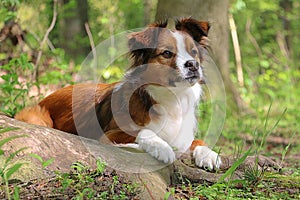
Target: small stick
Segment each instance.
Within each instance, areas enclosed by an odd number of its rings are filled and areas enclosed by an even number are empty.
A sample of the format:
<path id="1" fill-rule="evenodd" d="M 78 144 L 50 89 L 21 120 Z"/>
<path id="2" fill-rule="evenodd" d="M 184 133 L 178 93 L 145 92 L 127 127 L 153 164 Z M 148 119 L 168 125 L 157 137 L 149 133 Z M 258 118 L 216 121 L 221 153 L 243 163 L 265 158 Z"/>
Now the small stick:
<path id="1" fill-rule="evenodd" d="M 37 59 L 35 63 L 35 68 L 34 72 L 33 77 L 34 80 L 38 81 L 38 78 L 39 64 L 42 54 L 42 49 L 46 42 L 47 42 L 48 38 L 48 37 L 50 33 L 53 29 L 55 25 L 57 17 L 57 0 L 54 0 L 53 3 L 53 16 L 52 21 L 43 38 L 42 42 L 40 44 L 40 50 L 39 48 Z M 40 94 L 40 90 L 38 86 L 38 94 Z"/>

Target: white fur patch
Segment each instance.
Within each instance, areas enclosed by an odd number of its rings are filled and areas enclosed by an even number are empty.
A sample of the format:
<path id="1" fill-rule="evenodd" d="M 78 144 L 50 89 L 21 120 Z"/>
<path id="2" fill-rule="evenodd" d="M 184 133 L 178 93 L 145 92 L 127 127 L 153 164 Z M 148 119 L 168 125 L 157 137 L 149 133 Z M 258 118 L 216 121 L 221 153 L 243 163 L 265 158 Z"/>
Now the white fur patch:
<path id="1" fill-rule="evenodd" d="M 155 112 L 159 114 L 159 117 L 152 119 L 150 124 L 146 128 L 153 131 L 156 135 L 169 144 L 179 156 L 188 150 L 191 144 L 194 139 L 194 134 L 197 126 L 195 114 L 195 108 L 197 104 L 201 94 L 201 88 L 199 84 L 195 84 L 193 87 L 169 88 L 157 86 L 148 86 L 146 89 L 147 91 L 158 104 L 152 108 Z"/>
<path id="2" fill-rule="evenodd" d="M 129 143 L 125 144 L 119 143 L 121 144 L 113 144 L 114 146 L 119 147 L 126 147 L 135 149 L 142 150 L 139 146 L 138 144 L 134 143 Z"/>
<path id="3" fill-rule="evenodd" d="M 186 51 L 186 47 L 184 37 L 180 32 L 176 31 L 171 33 L 173 34 L 173 35 L 176 40 L 177 46 L 177 51 L 176 64 L 177 66 L 180 70 L 183 75 L 187 73 L 186 72 L 188 69 L 184 66 L 186 62 L 190 60 L 194 60 L 194 58 Z"/>
<path id="4" fill-rule="evenodd" d="M 218 169 L 220 168 L 221 163 L 221 159 L 219 155 L 215 152 L 210 149 L 209 147 L 205 146 L 198 146 L 194 149 L 193 154 L 194 159 L 195 157 L 195 162 L 198 167 L 203 168 L 208 168 L 209 170 Z"/>
<path id="5" fill-rule="evenodd" d="M 147 129 L 144 129 L 139 132 L 137 139 L 136 137 L 136 141 L 138 144 L 140 149 L 142 149 L 154 157 L 158 160 L 162 161 L 165 163 L 171 163 L 175 161 L 175 154 L 170 145 L 159 137 L 152 131 Z"/>

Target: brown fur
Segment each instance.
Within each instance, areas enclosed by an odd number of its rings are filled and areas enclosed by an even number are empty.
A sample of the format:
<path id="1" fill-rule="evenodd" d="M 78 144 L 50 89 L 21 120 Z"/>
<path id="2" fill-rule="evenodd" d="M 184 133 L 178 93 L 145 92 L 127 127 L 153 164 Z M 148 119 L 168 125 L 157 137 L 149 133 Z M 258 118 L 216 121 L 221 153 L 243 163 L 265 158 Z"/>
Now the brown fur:
<path id="1" fill-rule="evenodd" d="M 198 146 L 206 146 L 205 142 L 201 140 L 194 140 L 191 145 L 190 148 L 191 152 L 192 151 Z"/>
<path id="2" fill-rule="evenodd" d="M 53 127 L 53 123 L 48 110 L 42 107 L 38 106 L 33 106 L 35 107 L 29 107 L 24 109 L 20 112 L 15 115 L 15 118 L 21 121 L 23 121 L 32 124 L 41 125 L 39 126 Z"/>

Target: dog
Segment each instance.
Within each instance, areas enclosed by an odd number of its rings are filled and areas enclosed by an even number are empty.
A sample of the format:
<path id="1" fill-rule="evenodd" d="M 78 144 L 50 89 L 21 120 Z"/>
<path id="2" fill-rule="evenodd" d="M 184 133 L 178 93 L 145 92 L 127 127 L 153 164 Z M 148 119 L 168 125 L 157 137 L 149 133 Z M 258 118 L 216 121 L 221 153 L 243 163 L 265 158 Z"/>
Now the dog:
<path id="1" fill-rule="evenodd" d="M 143 150 L 163 163 L 171 163 L 184 152 L 190 151 L 198 167 L 213 170 L 219 169 L 221 162 L 220 156 L 205 145 L 203 141 L 194 139 L 195 132 L 197 126 L 195 113 L 201 94 L 201 84 L 204 80 L 203 70 L 202 66 L 207 47 L 206 42 L 210 26 L 208 22 L 199 21 L 192 18 L 184 18 L 175 21 L 175 27 L 171 29 L 167 28 L 168 21 L 151 24 L 141 31 L 130 33 L 128 37 L 129 52 L 132 62 L 122 81 L 110 84 L 77 84 L 65 87 L 56 91 L 41 101 L 38 105 L 24 109 L 15 115 L 15 119 L 34 124 L 50 127 L 74 134 L 84 133 L 84 137 L 88 137 L 97 139 L 105 137 L 114 145 L 134 147 Z"/>

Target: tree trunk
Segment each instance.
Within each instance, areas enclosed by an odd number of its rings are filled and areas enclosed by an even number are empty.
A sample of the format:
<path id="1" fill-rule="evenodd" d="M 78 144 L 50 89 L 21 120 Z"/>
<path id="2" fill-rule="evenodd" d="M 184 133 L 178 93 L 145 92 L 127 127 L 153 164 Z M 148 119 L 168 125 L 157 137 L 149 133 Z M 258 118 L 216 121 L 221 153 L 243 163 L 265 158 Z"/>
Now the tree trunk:
<path id="1" fill-rule="evenodd" d="M 233 83 L 230 78 L 229 63 L 229 37 L 228 14 L 229 0 L 212 0 L 208 1 L 202 0 L 194 1 L 196 0 L 176 0 L 172 1 L 164 0 L 158 0 L 156 18 L 156 20 L 162 20 L 168 18 L 173 18 L 192 17 L 200 20 L 209 21 L 211 25 L 211 28 L 209 34 L 210 43 L 214 60 L 217 65 L 222 76 L 225 87 L 227 94 L 227 105 L 233 110 L 240 112 L 248 111 L 248 107 L 242 99 L 239 94 L 236 87 Z"/>
<path id="2" fill-rule="evenodd" d="M 152 4 L 152 0 L 145 0 L 144 3 L 144 24 L 146 25 L 150 23 L 151 19 L 151 12 Z"/>
<path id="3" fill-rule="evenodd" d="M 67 57 L 75 61 L 80 62 L 87 56 L 90 51 L 89 43 L 88 40 L 88 36 L 85 30 L 85 23 L 88 22 L 88 4 L 87 0 L 59 0 L 58 23 L 55 30 L 55 34 L 52 34 L 52 38 L 53 42 L 56 46 L 61 48 L 65 50 Z"/>
<path id="4" fill-rule="evenodd" d="M 285 32 L 285 40 L 287 47 L 288 50 L 292 49 L 291 48 L 291 41 L 290 34 L 289 34 L 291 30 L 291 22 L 288 16 L 289 12 L 290 14 L 293 8 L 293 1 L 289 0 L 280 0 L 280 6 L 283 10 L 284 12 L 282 17 L 281 15 L 282 20 L 283 28 Z"/>

